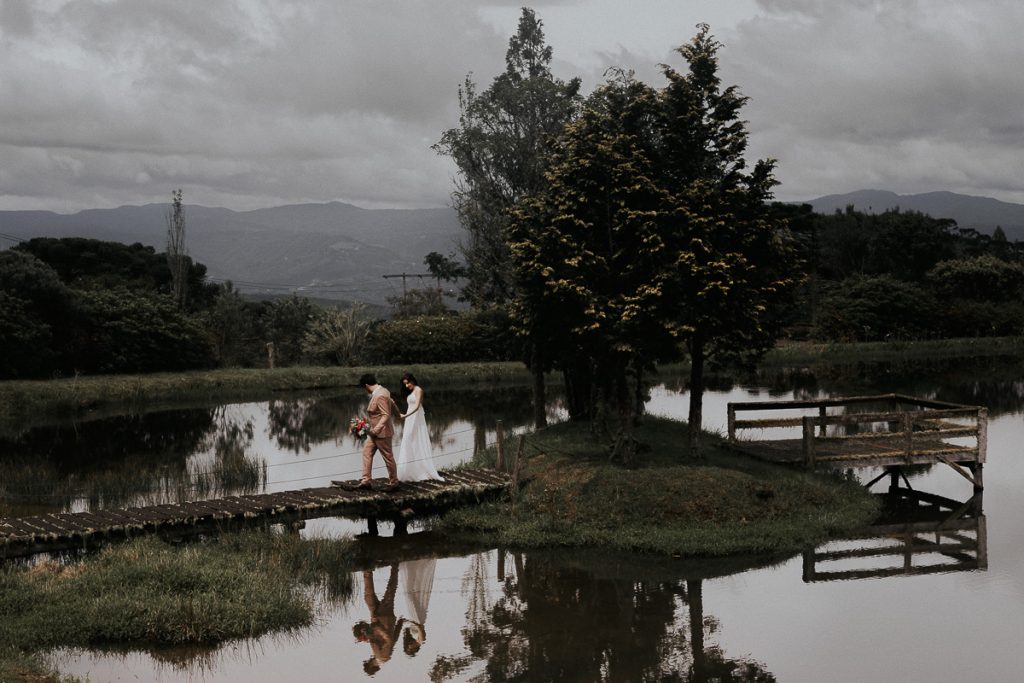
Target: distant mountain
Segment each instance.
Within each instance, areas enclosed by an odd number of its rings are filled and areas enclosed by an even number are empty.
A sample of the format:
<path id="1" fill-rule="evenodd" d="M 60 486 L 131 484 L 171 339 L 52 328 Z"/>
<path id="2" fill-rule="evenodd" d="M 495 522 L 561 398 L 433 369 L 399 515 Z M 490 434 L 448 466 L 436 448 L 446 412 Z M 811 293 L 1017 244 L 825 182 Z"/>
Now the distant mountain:
<path id="1" fill-rule="evenodd" d="M 463 232 L 452 209 L 372 210 L 337 202 L 322 204 L 302 204 L 239 212 L 221 208 L 186 205 L 188 251 L 194 259 L 207 265 L 210 277 L 232 279 L 243 292 L 286 293 L 293 289 L 311 296 L 382 303 L 389 296 L 401 291 L 401 279 L 383 279 L 383 275 L 426 272 L 423 260 L 430 251 L 453 252 Z M 165 250 L 168 203 L 82 211 L 71 215 L 42 211 L 0 211 L 0 232 L 26 239 L 34 237 L 85 237 L 129 243 L 138 242 Z"/>
<path id="2" fill-rule="evenodd" d="M 868 213 L 880 213 L 893 208 L 917 211 L 938 218 L 952 218 L 961 228 L 973 228 L 985 234 L 991 234 L 997 225 L 1002 227 L 1009 240 L 1024 240 L 1024 205 L 1005 202 L 990 198 L 958 194 L 950 192 L 936 192 L 908 195 L 900 195 L 892 192 L 877 190 L 862 190 L 845 194 L 827 195 L 807 202 L 819 213 L 832 213 L 851 205 L 856 209 Z"/>

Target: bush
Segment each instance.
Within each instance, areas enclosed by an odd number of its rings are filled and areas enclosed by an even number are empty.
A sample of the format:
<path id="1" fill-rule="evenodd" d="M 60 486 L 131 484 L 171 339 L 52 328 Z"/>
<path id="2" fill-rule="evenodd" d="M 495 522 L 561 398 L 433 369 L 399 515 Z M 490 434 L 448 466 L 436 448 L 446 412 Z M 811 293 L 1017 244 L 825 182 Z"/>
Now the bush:
<path id="1" fill-rule="evenodd" d="M 405 318 L 381 322 L 372 330 L 369 343 L 376 361 L 385 364 L 433 363 L 508 360 L 514 356 L 514 342 L 509 327 L 507 317 L 499 313 L 451 313 L 445 315 Z"/>
<path id="2" fill-rule="evenodd" d="M 201 326 L 180 312 L 168 296 L 142 294 L 121 288 L 109 291 L 79 291 L 82 316 L 77 338 L 71 350 L 73 367 L 78 371 L 107 373 L 148 372 L 207 368 L 213 366 L 213 352 Z"/>

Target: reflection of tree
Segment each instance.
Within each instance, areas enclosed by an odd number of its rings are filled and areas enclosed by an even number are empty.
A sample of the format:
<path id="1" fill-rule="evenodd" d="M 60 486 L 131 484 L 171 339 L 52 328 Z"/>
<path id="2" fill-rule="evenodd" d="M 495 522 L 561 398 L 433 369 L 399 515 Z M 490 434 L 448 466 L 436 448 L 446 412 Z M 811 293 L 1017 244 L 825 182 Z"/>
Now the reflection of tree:
<path id="1" fill-rule="evenodd" d="M 119 506 L 137 500 L 139 496 L 164 491 L 170 483 L 175 488 L 187 478 L 187 459 L 199 449 L 215 428 L 215 417 L 212 408 L 156 412 L 53 426 L 33 428 L 14 438 L 0 438 L 0 498 L 10 501 L 8 514 L 15 514 L 68 509 L 76 498 L 84 499 L 89 508 Z"/>
<path id="2" fill-rule="evenodd" d="M 599 578 L 578 567 L 571 567 L 539 557 L 514 555 L 515 574 L 505 578 L 501 594 L 490 605 L 482 598 L 481 590 L 486 574 L 478 561 L 467 578 L 473 592 L 463 637 L 469 655 L 437 658 L 430 679 L 441 682 L 464 672 L 475 661 L 484 661 L 485 669 L 474 681 L 571 680 L 602 681 L 647 680 L 705 682 L 709 681 L 770 683 L 776 679 L 755 662 L 727 659 L 718 647 L 705 647 L 705 636 L 714 630 L 714 620 L 704 618 L 701 581 L 637 581 L 620 578 Z M 689 609 L 689 623 L 682 623 L 677 614 L 684 605 Z"/>
<path id="3" fill-rule="evenodd" d="M 2 514 L 28 514 L 69 509 L 76 503 L 90 509 L 173 502 L 220 492 L 242 493 L 258 490 L 265 480 L 265 465 L 246 455 L 253 438 L 252 421 L 232 419 L 223 408 L 167 411 L 105 419 L 64 426 L 34 428 L 14 439 L 0 440 L 0 489 L 0 499 L 6 500 Z M 208 450 L 213 454 L 209 462 L 193 463 L 193 454 Z"/>
<path id="4" fill-rule="evenodd" d="M 293 399 L 271 401 L 268 405 L 268 433 L 281 448 L 297 453 L 307 453 L 313 445 L 329 441 L 336 441 L 346 435 L 350 418 L 365 411 L 366 397 L 352 390 L 351 394 L 321 398 Z"/>

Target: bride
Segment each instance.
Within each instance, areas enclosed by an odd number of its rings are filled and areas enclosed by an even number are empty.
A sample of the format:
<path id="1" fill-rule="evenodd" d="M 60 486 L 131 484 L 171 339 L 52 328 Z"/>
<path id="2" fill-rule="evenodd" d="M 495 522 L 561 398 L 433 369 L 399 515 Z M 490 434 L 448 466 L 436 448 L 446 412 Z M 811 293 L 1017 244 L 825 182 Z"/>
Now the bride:
<path id="1" fill-rule="evenodd" d="M 407 412 L 399 415 L 405 422 L 397 460 L 398 477 L 400 481 L 442 480 L 433 463 L 432 451 L 422 403 L 423 391 L 411 373 L 405 373 L 402 378 L 402 383 L 407 393 Z"/>

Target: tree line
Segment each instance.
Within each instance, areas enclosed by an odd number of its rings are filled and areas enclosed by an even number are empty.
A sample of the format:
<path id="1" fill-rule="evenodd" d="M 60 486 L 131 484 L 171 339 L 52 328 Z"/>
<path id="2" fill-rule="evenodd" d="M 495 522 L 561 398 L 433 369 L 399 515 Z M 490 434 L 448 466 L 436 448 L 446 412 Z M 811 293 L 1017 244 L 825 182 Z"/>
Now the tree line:
<path id="1" fill-rule="evenodd" d="M 180 260 L 138 243 L 130 245 L 84 238 L 34 238 L 0 253 L 0 378 L 40 378 L 105 373 L 139 373 L 225 367 L 260 367 L 302 364 L 373 364 L 507 359 L 515 356 L 507 321 L 485 311 L 459 315 L 447 309 L 437 291 L 414 290 L 396 302 L 390 319 L 373 319 L 362 304 L 324 305 L 295 295 L 262 302 L 244 297 L 230 282 L 216 284 L 207 280 L 205 266 L 182 254 L 184 283 L 177 286 L 170 266 Z"/>

